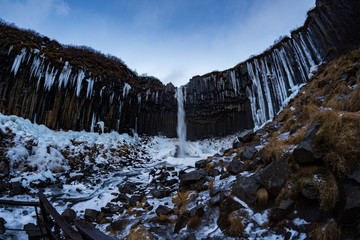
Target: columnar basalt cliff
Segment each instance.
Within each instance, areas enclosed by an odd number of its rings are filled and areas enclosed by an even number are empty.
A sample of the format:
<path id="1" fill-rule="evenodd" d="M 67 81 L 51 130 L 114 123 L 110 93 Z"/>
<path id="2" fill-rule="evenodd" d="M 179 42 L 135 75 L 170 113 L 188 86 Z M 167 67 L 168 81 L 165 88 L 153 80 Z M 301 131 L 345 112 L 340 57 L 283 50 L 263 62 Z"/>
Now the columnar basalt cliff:
<path id="1" fill-rule="evenodd" d="M 159 80 L 149 77 L 139 77 L 119 61 L 88 50 L 62 46 L 55 42 L 32 33 L 18 30 L 10 26 L 0 25 L 0 109 L 1 113 L 21 116 L 56 129 L 96 131 L 100 130 L 126 132 L 133 129 L 139 133 L 152 135 L 161 134 L 170 137 L 176 136 L 177 106 L 175 95 L 175 87 L 171 84 L 164 86 Z M 221 72 L 215 72 L 193 78 L 184 87 L 186 91 L 185 106 L 188 139 L 193 139 L 230 134 L 246 128 L 258 127 L 274 117 L 301 85 L 306 83 L 313 67 L 339 53 L 359 44 L 360 40 L 359 17 L 359 2 L 355 0 L 342 1 L 334 0 L 318 0 L 316 8 L 310 11 L 304 26 L 292 32 L 291 36 L 283 39 L 269 50 L 238 65 L 231 69 Z"/>
<path id="2" fill-rule="evenodd" d="M 262 54 L 254 57 L 226 71 L 209 73 L 203 76 L 196 76 L 185 86 L 187 90 L 186 106 L 188 133 L 189 138 L 194 139 L 204 137 L 224 135 L 248 128 L 258 127 L 274 117 L 288 102 L 302 85 L 307 82 L 314 67 L 324 61 L 331 59 L 337 54 L 360 43 L 360 37 L 358 24 L 359 18 L 359 1 L 327 1 L 317 1 L 317 7 L 310 11 L 304 26 L 292 32 L 291 37 L 287 37 Z"/>

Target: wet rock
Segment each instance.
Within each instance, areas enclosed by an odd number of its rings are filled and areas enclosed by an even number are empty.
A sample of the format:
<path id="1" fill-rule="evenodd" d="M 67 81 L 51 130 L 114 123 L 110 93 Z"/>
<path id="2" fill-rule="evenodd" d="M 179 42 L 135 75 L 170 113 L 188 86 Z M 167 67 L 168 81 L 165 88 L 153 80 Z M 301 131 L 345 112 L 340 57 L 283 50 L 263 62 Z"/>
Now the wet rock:
<path id="1" fill-rule="evenodd" d="M 197 170 L 187 173 L 183 173 L 185 174 L 180 175 L 180 185 L 182 186 L 186 186 L 191 184 L 195 182 L 205 178 L 207 175 L 204 169 L 199 169 L 201 170 Z"/>
<path id="2" fill-rule="evenodd" d="M 165 185 L 167 186 L 171 186 L 178 183 L 178 180 L 174 178 L 172 179 L 171 179 L 167 181 L 166 181 Z"/>
<path id="3" fill-rule="evenodd" d="M 271 221 L 276 222 L 280 221 L 284 219 L 293 211 L 295 203 L 294 200 L 293 200 L 289 198 L 281 204 L 279 205 L 281 206 L 272 209 L 270 213 L 269 217 Z"/>
<path id="4" fill-rule="evenodd" d="M 271 193 L 275 196 L 278 194 L 282 186 L 285 182 L 291 172 L 291 170 L 289 166 L 288 165 L 288 154 L 285 154 L 280 157 L 280 159 L 271 163 L 266 167 L 258 174 L 258 179 L 261 185 L 262 185 Z"/>
<path id="5" fill-rule="evenodd" d="M 205 168 L 207 164 L 206 160 L 200 160 L 195 163 L 195 168 L 200 169 L 201 169 Z"/>
<path id="6" fill-rule="evenodd" d="M 240 148 L 244 145 L 243 142 L 239 141 L 234 141 L 232 147 L 234 149 Z"/>
<path id="7" fill-rule="evenodd" d="M 246 130 L 242 132 L 241 132 L 238 137 L 238 140 L 241 142 L 246 143 L 250 142 L 254 134 L 253 130 Z"/>
<path id="8" fill-rule="evenodd" d="M 76 217 L 76 213 L 73 209 L 69 208 L 68 208 L 64 210 L 61 215 L 68 223 L 71 223 Z"/>
<path id="9" fill-rule="evenodd" d="M 356 184 L 344 184 L 343 188 L 344 188 L 345 201 L 343 213 L 342 220 L 343 221 L 347 223 L 351 223 L 355 221 L 359 215 L 360 213 L 360 185 Z"/>
<path id="10" fill-rule="evenodd" d="M 96 221 L 97 215 L 98 217 L 99 212 L 93 209 L 85 209 L 85 212 L 84 217 L 87 221 L 92 222 Z"/>
<path id="11" fill-rule="evenodd" d="M 6 222 L 4 218 L 0 218 L 0 234 L 4 234 L 6 230 L 5 226 Z"/>
<path id="12" fill-rule="evenodd" d="M 112 219 L 111 214 L 103 213 L 105 212 L 100 212 L 97 217 L 96 219 L 96 223 L 100 224 L 109 223 L 113 220 Z"/>
<path id="13" fill-rule="evenodd" d="M 315 150 L 314 141 L 315 135 L 318 130 L 319 124 L 320 126 L 319 122 L 315 121 L 310 127 L 302 142 L 294 149 L 293 154 L 295 160 L 300 164 L 302 164 L 310 162 L 314 162 L 320 160 L 322 157 L 322 153 L 319 152 Z"/>
<path id="14" fill-rule="evenodd" d="M 235 159 L 233 159 L 229 164 L 228 168 L 227 169 L 231 174 L 236 175 L 246 170 L 246 166 L 245 165 L 242 161 Z"/>
<path id="15" fill-rule="evenodd" d="M 254 158 L 249 165 L 249 170 L 256 170 L 262 163 L 261 157 L 258 156 Z"/>
<path id="16" fill-rule="evenodd" d="M 218 194 L 214 195 L 216 196 L 211 197 L 209 201 L 209 205 L 212 206 L 219 204 L 221 200 L 221 195 L 220 193 Z"/>
<path id="17" fill-rule="evenodd" d="M 106 206 L 101 208 L 101 211 L 105 213 L 113 214 L 115 213 L 122 212 L 124 209 L 124 207 L 122 207 L 116 204 L 111 203 L 107 203 Z"/>
<path id="18" fill-rule="evenodd" d="M 118 188 L 121 193 L 126 193 L 130 194 L 134 193 L 137 189 L 137 187 L 135 183 L 129 182 L 124 183 L 126 184 L 120 185 L 119 184 Z"/>
<path id="19" fill-rule="evenodd" d="M 213 196 L 221 192 L 223 190 L 219 187 L 217 187 L 215 186 L 216 187 L 213 186 L 210 190 L 210 196 Z"/>
<path id="20" fill-rule="evenodd" d="M 130 206 L 135 207 L 137 204 L 138 203 L 142 201 L 145 195 L 143 194 L 139 194 L 131 196 L 128 200 L 128 202 Z"/>
<path id="21" fill-rule="evenodd" d="M 239 176 L 234 183 L 232 191 L 234 195 L 238 197 L 240 199 L 248 203 L 255 203 L 256 199 L 256 193 L 260 185 L 255 174 L 250 176 Z"/>
<path id="22" fill-rule="evenodd" d="M 258 152 L 256 148 L 252 145 L 248 147 L 241 153 L 241 158 L 244 160 L 248 160 L 252 159 L 255 154 L 256 153 Z"/>
<path id="23" fill-rule="evenodd" d="M 216 177 L 216 176 L 220 175 L 221 172 L 216 168 L 213 168 L 213 169 L 209 171 L 208 175 L 212 177 Z"/>
<path id="24" fill-rule="evenodd" d="M 171 214 L 174 210 L 164 205 L 160 205 L 156 210 L 156 213 L 159 217 L 161 213 L 161 215 L 166 215 Z"/>
<path id="25" fill-rule="evenodd" d="M 202 179 L 196 182 L 192 183 L 188 186 L 190 190 L 202 191 L 207 189 L 208 187 L 206 179 Z"/>
<path id="26" fill-rule="evenodd" d="M 154 198 L 159 198 L 159 199 L 169 196 L 171 193 L 171 191 L 167 190 L 160 190 L 156 189 L 152 189 L 151 188 L 150 193 Z"/>

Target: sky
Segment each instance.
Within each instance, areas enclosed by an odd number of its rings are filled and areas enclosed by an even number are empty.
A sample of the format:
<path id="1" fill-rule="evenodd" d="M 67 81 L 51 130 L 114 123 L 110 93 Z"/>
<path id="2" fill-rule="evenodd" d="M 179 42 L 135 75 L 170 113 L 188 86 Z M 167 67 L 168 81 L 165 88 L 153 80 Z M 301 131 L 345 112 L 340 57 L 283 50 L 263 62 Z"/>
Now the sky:
<path id="1" fill-rule="evenodd" d="M 105 54 L 110 54 L 122 59 L 129 68 L 136 71 L 140 75 L 155 76 L 165 84 L 171 82 L 176 86 L 185 85 L 194 75 L 201 75 L 214 71 L 221 71 L 232 67 L 253 55 L 259 54 L 273 44 L 280 36 L 289 35 L 291 30 L 301 26 L 305 21 L 307 11 L 315 6 L 315 0 L 100 0 L 0 0 L 0 18 L 21 28 L 30 28 L 63 44 L 82 45 L 88 46 L 100 51 Z"/>

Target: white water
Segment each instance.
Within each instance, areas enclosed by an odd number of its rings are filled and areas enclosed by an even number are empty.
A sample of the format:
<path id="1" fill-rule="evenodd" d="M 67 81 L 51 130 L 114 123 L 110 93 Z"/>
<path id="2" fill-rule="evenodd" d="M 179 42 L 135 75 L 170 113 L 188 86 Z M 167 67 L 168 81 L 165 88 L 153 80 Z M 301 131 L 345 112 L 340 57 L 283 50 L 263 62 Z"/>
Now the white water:
<path id="1" fill-rule="evenodd" d="M 178 145 L 178 157 L 182 158 L 186 156 L 186 126 L 185 119 L 184 102 L 184 98 L 182 88 L 177 88 L 176 93 L 176 97 L 178 105 L 177 121 L 177 125 Z"/>

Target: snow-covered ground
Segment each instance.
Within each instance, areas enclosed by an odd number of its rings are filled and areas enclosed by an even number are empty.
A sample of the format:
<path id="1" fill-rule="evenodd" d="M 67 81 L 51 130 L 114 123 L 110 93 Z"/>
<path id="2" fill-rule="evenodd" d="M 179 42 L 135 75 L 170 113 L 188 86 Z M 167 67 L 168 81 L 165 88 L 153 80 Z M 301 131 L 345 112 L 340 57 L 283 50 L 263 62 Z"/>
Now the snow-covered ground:
<path id="1" fill-rule="evenodd" d="M 0 114 L 0 130 L 4 139 L 7 143 L 6 156 L 10 170 L 10 182 L 20 182 L 27 192 L 12 197 L 6 193 L 1 195 L 1 199 L 7 199 L 29 201 L 37 201 L 37 189 L 45 182 L 44 193 L 60 214 L 69 207 L 76 211 L 78 216 L 83 216 L 85 209 L 94 209 L 98 211 L 112 200 L 119 192 L 118 186 L 126 182 L 136 183 L 137 187 L 142 190 L 153 209 L 141 217 L 144 226 L 150 228 L 152 219 L 156 217 L 155 209 L 161 205 L 166 205 L 171 208 L 175 207 L 172 201 L 174 194 L 163 198 L 154 198 L 150 192 L 152 177 L 151 171 L 172 167 L 172 173 L 182 171 L 189 171 L 194 170 L 195 162 L 225 151 L 232 147 L 235 136 L 219 139 L 211 139 L 186 143 L 186 151 L 188 156 L 184 158 L 176 158 L 177 139 L 171 139 L 159 136 L 151 137 L 140 137 L 136 134 L 131 136 L 114 132 L 101 134 L 85 132 L 65 131 L 53 131 L 42 125 L 34 124 L 27 120 L 14 116 L 7 116 Z M 244 208 L 246 216 L 244 234 L 251 239 L 284 239 L 278 232 L 274 232 L 267 226 L 269 210 L 256 212 L 239 199 L 235 198 Z M 202 220 L 203 227 L 201 231 L 196 231 L 196 236 L 200 239 L 204 237 L 220 237 L 224 239 L 234 239 L 225 237 L 217 224 L 218 212 L 208 205 L 211 191 L 205 190 L 196 195 L 196 199 L 187 205 L 188 210 L 199 204 L 209 213 L 206 219 Z M 10 229 L 22 229 L 25 223 L 36 223 L 34 208 L 28 207 L 21 207 L 5 206 L 0 209 L 0 216 L 7 221 L 6 227 Z M 212 185 L 230 194 L 232 184 L 236 179 L 235 175 L 224 178 L 216 176 Z M 1 238 L 10 239 L 26 239 L 26 233 L 8 230 Z M 189 230 L 186 226 L 176 235 L 170 230 L 167 237 L 164 230 L 164 239 L 181 238 L 187 235 Z M 115 220 L 123 218 L 134 222 L 138 221 L 135 216 L 125 212 L 121 214 L 117 213 L 111 217 Z M 291 239 L 304 239 L 304 235 L 290 228 Z M 213 157 L 213 162 L 221 161 L 226 164 L 232 160 L 233 156 L 225 157 Z M 129 233 L 131 224 L 117 236 L 124 237 Z M 109 224 L 99 224 L 98 228 L 104 232 Z M 144 211 L 135 207 L 132 211 Z"/>
<path id="2" fill-rule="evenodd" d="M 234 136 L 221 139 L 211 139 L 194 142 L 187 142 L 186 148 L 189 156 L 185 158 L 175 158 L 177 139 L 171 139 L 159 136 L 147 138 L 142 138 L 136 135 L 132 137 L 127 134 L 119 134 L 115 132 L 102 134 L 96 133 L 68 131 L 53 131 L 42 125 L 35 124 L 28 120 L 15 116 L 7 116 L 0 113 L 0 130 L 12 137 L 10 147 L 6 150 L 9 163 L 11 182 L 21 182 L 24 188 L 29 188 L 30 184 L 39 181 L 50 181 L 54 183 L 63 182 L 63 188 L 49 187 L 45 188 L 45 195 L 53 196 L 52 200 L 56 208 L 61 213 L 66 207 L 71 207 L 79 213 L 87 208 L 99 209 L 107 204 L 113 198 L 112 193 L 117 191 L 117 185 L 125 181 L 135 180 L 145 186 L 149 183 L 149 172 L 152 167 L 167 166 L 174 166 L 178 171 L 189 166 L 194 166 L 195 162 L 221 152 L 231 147 Z M 6 228 L 22 229 L 24 224 L 31 222 L 35 223 L 35 213 L 32 207 L 18 208 L 8 206 L 0 209 L 0 216 L 7 220 Z M 78 175 L 83 175 L 83 168 L 76 171 L 70 171 L 69 159 L 82 157 L 83 167 L 90 166 L 94 171 L 101 170 L 95 174 L 101 176 L 101 183 L 95 186 L 79 181 L 66 182 L 63 172 L 69 172 L 69 176 L 74 178 Z M 30 201 L 36 201 L 36 190 L 31 187 L 31 194 L 12 196 L 2 196 L 2 199 L 8 199 Z M 117 171 L 103 171 L 96 166 L 110 162 L 115 165 L 119 164 Z M 7 237 L 11 238 L 14 233 L 14 239 L 18 239 L 20 233 L 7 230 Z M 137 160 L 135 164 L 125 166 L 119 163 Z M 123 148 L 124 154 L 113 154 Z M 89 154 L 89 148 L 93 148 Z"/>

